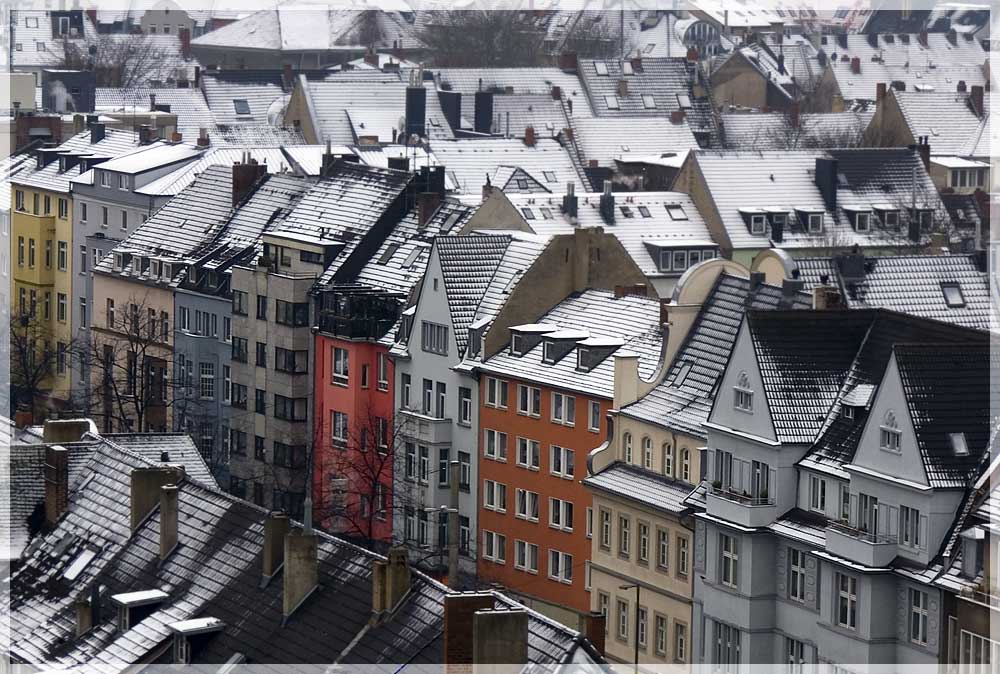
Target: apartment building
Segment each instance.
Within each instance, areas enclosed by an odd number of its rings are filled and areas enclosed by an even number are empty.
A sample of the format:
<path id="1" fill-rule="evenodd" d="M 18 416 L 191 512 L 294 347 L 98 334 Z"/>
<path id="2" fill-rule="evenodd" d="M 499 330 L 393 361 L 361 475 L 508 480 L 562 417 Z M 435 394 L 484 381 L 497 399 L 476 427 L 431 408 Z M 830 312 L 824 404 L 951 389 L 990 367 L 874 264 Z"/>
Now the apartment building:
<path id="1" fill-rule="evenodd" d="M 11 177 L 11 242 L 16 249 L 11 278 L 12 299 L 19 314 L 28 317 L 37 335 L 43 335 L 49 350 L 57 354 L 55 372 L 42 386 L 54 400 L 64 405 L 71 399 L 73 365 L 67 355 L 75 351 L 73 324 L 75 312 L 73 287 L 78 263 L 74 248 L 71 182 L 97 165 L 136 147 L 137 135 L 131 132 L 108 129 L 93 121 L 88 132 L 80 133 L 58 147 L 37 149 L 35 170 L 22 171 Z"/>
<path id="2" fill-rule="evenodd" d="M 793 281 L 782 288 L 764 285 L 759 275 L 748 281 L 745 270 L 729 261 L 713 260 L 691 270 L 670 300 L 661 300 L 661 316 L 666 338 L 659 368 L 652 377 L 628 356 L 616 356 L 614 407 L 607 441 L 591 452 L 583 484 L 593 497 L 594 520 L 591 559 L 591 609 L 607 615 L 606 657 L 623 663 L 634 659 L 637 645 L 641 661 L 663 665 L 692 662 L 693 526 L 688 495 L 701 483 L 706 422 L 718 382 L 730 357 L 740 323 L 734 320 L 749 308 L 766 309 L 784 306 L 808 306 L 809 299 Z"/>
<path id="3" fill-rule="evenodd" d="M 480 385 L 479 522 L 484 548 L 477 562 L 479 582 L 498 582 L 539 610 L 568 624 L 583 624 L 583 617 L 590 612 L 590 555 L 593 520 L 590 495 L 579 480 L 586 474 L 587 453 L 607 432 L 606 414 L 613 404 L 614 354 L 625 351 L 636 356 L 644 373 L 657 368 L 661 349 L 658 300 L 645 296 L 645 286 L 576 292 L 532 323 L 510 326 L 511 344 L 479 365 Z M 607 316 L 616 316 L 614 324 L 608 324 Z"/>
<path id="4" fill-rule="evenodd" d="M 330 371 L 324 356 L 314 352 L 315 340 L 312 329 L 317 321 L 310 291 L 354 276 L 372 256 L 405 213 L 416 187 L 411 188 L 412 176 L 404 171 L 372 168 L 346 162 L 336 162 L 329 153 L 323 158 L 324 177 L 302 194 L 291 208 L 276 210 L 263 235 L 263 252 L 253 262 L 235 265 L 232 270 L 232 375 L 229 443 L 231 491 L 262 506 L 302 514 L 311 462 L 319 456 L 318 439 L 335 435 L 323 426 L 338 420 L 319 418 L 315 405 L 313 377 L 308 375 L 308 363 L 318 372 Z"/>
<path id="5" fill-rule="evenodd" d="M 944 596 L 934 580 L 945 540 L 990 442 L 987 400 L 990 396 L 988 333 L 878 310 L 752 311 L 745 316 L 707 421 L 706 481 L 696 494 L 704 507 L 695 516 L 694 556 L 693 659 L 735 673 L 753 664 L 788 663 L 794 666 L 828 663 L 850 668 L 851 663 L 925 665 L 938 663 L 945 646 Z"/>
<path id="6" fill-rule="evenodd" d="M 510 327 L 532 322 L 570 294 L 588 289 L 640 284 L 645 278 L 616 239 L 597 228 L 587 229 L 547 238 L 518 232 L 439 237 L 433 244 L 427 269 L 412 306 L 405 311 L 399 338 L 390 351 L 396 367 L 396 416 L 404 451 L 398 453 L 395 471 L 404 479 L 395 510 L 394 538 L 422 551 L 427 563 L 442 571 L 447 559 L 447 513 L 450 497 L 446 472 L 451 461 L 460 462 L 460 575 L 474 576 L 477 556 L 488 555 L 495 559 L 513 559 L 513 544 L 477 526 L 481 485 L 477 455 L 481 444 L 479 363 L 511 345 Z"/>

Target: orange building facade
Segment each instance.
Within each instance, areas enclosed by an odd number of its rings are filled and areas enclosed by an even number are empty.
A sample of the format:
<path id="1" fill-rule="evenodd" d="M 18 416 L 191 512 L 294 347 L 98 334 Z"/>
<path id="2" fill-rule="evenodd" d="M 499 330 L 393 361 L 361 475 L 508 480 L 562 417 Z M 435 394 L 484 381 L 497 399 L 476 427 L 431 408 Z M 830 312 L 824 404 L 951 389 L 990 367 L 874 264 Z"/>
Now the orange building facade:
<path id="1" fill-rule="evenodd" d="M 579 481 L 587 474 L 586 461 L 588 452 L 603 442 L 606 435 L 606 415 L 613 402 L 528 381 L 483 374 L 480 382 L 479 517 L 479 540 L 478 571 L 480 582 L 497 582 L 543 612 L 552 613 L 568 608 L 583 615 L 590 610 L 588 575 L 592 529 L 591 496 Z"/>

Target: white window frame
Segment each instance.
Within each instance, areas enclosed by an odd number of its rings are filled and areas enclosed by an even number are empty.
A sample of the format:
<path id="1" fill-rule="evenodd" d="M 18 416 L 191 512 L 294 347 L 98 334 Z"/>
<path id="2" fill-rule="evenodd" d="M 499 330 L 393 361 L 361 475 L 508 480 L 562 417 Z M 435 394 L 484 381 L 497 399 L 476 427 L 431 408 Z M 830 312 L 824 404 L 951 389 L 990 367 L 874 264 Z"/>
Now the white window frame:
<path id="1" fill-rule="evenodd" d="M 719 580 L 721 584 L 734 589 L 739 588 L 739 539 L 733 536 L 720 532 L 719 539 L 719 546 L 721 559 L 720 566 Z"/>
<path id="2" fill-rule="evenodd" d="M 588 401 L 588 431 L 598 433 L 600 430 L 601 410 L 599 401 Z"/>
<path id="3" fill-rule="evenodd" d="M 540 444 L 538 441 L 523 437 L 517 437 L 518 443 L 516 461 L 517 466 L 536 471 L 539 470 L 540 462 Z M 524 454 L 524 458 L 522 461 L 522 444 L 525 450 Z"/>
<path id="4" fill-rule="evenodd" d="M 548 575 L 549 579 L 566 584 L 572 584 L 573 572 L 573 558 L 570 554 L 554 549 L 549 549 L 549 562 Z"/>
<path id="5" fill-rule="evenodd" d="M 575 417 L 576 397 L 572 395 L 556 392 L 552 392 L 551 397 L 551 422 L 570 427 L 575 426 Z"/>
<path id="6" fill-rule="evenodd" d="M 522 519 L 531 522 L 539 522 L 539 494 L 525 489 L 515 488 L 515 495 L 516 499 L 515 506 L 515 518 Z"/>
<path id="7" fill-rule="evenodd" d="M 549 527 L 555 529 L 567 532 L 573 532 L 574 507 L 573 502 L 555 497 L 549 497 Z"/>
<path id="8" fill-rule="evenodd" d="M 755 235 L 763 235 L 766 231 L 766 216 L 763 214 L 752 214 L 750 218 L 751 233 Z"/>
<path id="9" fill-rule="evenodd" d="M 835 612 L 834 621 L 841 628 L 853 630 L 857 630 L 857 605 L 858 601 L 857 588 L 857 578 L 838 572 L 835 577 L 837 596 L 837 601 L 834 607 Z M 842 617 L 842 608 L 844 609 Z"/>
<path id="10" fill-rule="evenodd" d="M 550 445 L 550 474 L 561 478 L 573 480 L 575 472 L 575 451 L 571 449 L 554 445 Z"/>
<path id="11" fill-rule="evenodd" d="M 332 383 L 339 386 L 349 386 L 349 350 L 338 347 L 332 347 Z"/>
<path id="12" fill-rule="evenodd" d="M 806 564 L 806 553 L 798 548 L 788 547 L 788 553 L 789 575 L 789 589 L 788 594 L 790 599 L 800 602 L 805 602 Z"/>

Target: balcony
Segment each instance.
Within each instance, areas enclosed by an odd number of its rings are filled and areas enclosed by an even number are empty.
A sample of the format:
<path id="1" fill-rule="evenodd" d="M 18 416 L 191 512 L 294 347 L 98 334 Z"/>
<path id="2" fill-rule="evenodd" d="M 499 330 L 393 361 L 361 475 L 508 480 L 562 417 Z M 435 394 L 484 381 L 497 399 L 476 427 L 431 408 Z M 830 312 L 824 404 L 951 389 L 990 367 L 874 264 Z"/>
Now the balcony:
<path id="1" fill-rule="evenodd" d="M 396 323 L 396 318 L 346 317 L 323 312 L 319 315 L 319 331 L 338 337 L 354 340 L 367 340 L 371 341 L 379 339 L 388 333 Z"/>
<path id="2" fill-rule="evenodd" d="M 829 525 L 826 530 L 826 548 L 828 552 L 870 567 L 887 567 L 897 555 L 897 539 L 895 535 L 872 533 L 864 527 L 856 527 L 846 523 L 835 523 Z"/>
<path id="3" fill-rule="evenodd" d="M 709 515 L 729 521 L 744 527 L 752 528 L 763 527 L 772 523 L 778 516 L 776 501 L 765 492 L 757 496 L 724 487 L 715 483 L 709 487 L 707 498 L 707 510 Z"/>
<path id="4" fill-rule="evenodd" d="M 398 414 L 402 423 L 401 431 L 403 435 L 421 444 L 430 445 L 450 445 L 452 438 L 452 420 L 448 418 L 439 418 L 408 409 L 399 409 Z"/>
<path id="5" fill-rule="evenodd" d="M 964 599 L 995 610 L 1000 610 L 1000 594 L 997 594 L 996 590 L 970 589 L 965 588 L 960 591 L 960 596 Z"/>

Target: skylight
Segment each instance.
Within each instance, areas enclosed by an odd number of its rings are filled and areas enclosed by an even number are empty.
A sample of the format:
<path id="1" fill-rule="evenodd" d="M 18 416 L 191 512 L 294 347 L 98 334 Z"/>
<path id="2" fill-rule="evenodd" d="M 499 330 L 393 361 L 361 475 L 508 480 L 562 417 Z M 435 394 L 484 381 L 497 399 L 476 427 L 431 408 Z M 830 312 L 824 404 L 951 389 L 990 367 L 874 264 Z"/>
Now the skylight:
<path id="1" fill-rule="evenodd" d="M 691 369 L 692 365 L 691 361 L 686 360 L 682 364 L 674 380 L 673 385 L 678 386 L 682 385 Z"/>
<path id="2" fill-rule="evenodd" d="M 414 263 L 418 256 L 420 252 L 420 247 L 418 246 L 412 250 L 406 258 L 401 266 L 406 269 L 410 268 Z"/>
<path id="3" fill-rule="evenodd" d="M 645 109 L 655 109 L 657 106 L 654 97 L 651 95 L 642 95 L 642 99 L 643 103 Z"/>
<path id="4" fill-rule="evenodd" d="M 387 264 L 399 248 L 399 244 L 394 242 L 393 242 L 388 245 L 383 253 L 378 260 L 378 264 L 383 265 Z"/>
<path id="5" fill-rule="evenodd" d="M 605 102 L 607 107 L 612 110 L 616 110 L 620 109 L 620 105 L 617 96 L 613 95 L 605 96 Z"/>
<path id="6" fill-rule="evenodd" d="M 634 71 L 632 67 L 631 62 L 625 61 L 622 65 L 623 74 L 627 76 L 630 75 L 634 75 Z"/>
<path id="7" fill-rule="evenodd" d="M 233 102 L 236 115 L 250 115 L 251 113 L 250 107 L 247 99 L 234 99 Z"/>
<path id="8" fill-rule="evenodd" d="M 964 307 L 966 303 L 959 283 L 942 283 L 941 287 L 946 305 L 950 308 L 959 308 Z"/>
<path id="9" fill-rule="evenodd" d="M 537 219 L 532 209 L 528 207 L 524 207 L 521 209 L 526 220 L 532 220 Z"/>
<path id="10" fill-rule="evenodd" d="M 74 581 L 87 566 L 97 555 L 97 551 L 89 548 L 85 548 L 66 569 L 63 574 L 63 578 L 68 581 Z"/>
<path id="11" fill-rule="evenodd" d="M 949 433 L 949 438 L 951 445 L 953 454 L 957 456 L 968 456 L 969 452 L 966 437 L 964 432 L 959 432 L 955 433 Z"/>
<path id="12" fill-rule="evenodd" d="M 652 217 L 648 207 L 646 206 L 639 206 L 638 209 L 639 212 L 643 218 L 650 218 Z"/>
<path id="13" fill-rule="evenodd" d="M 601 76 L 608 76 L 609 74 L 608 68 L 606 63 L 598 61 L 594 63 L 595 67 L 596 73 Z"/>
<path id="14" fill-rule="evenodd" d="M 687 220 L 688 217 L 682 206 L 678 204 L 673 204 L 665 206 L 667 211 L 672 220 Z"/>
<path id="15" fill-rule="evenodd" d="M 552 171 L 542 171 L 546 181 L 552 183 L 557 182 L 556 174 Z"/>

